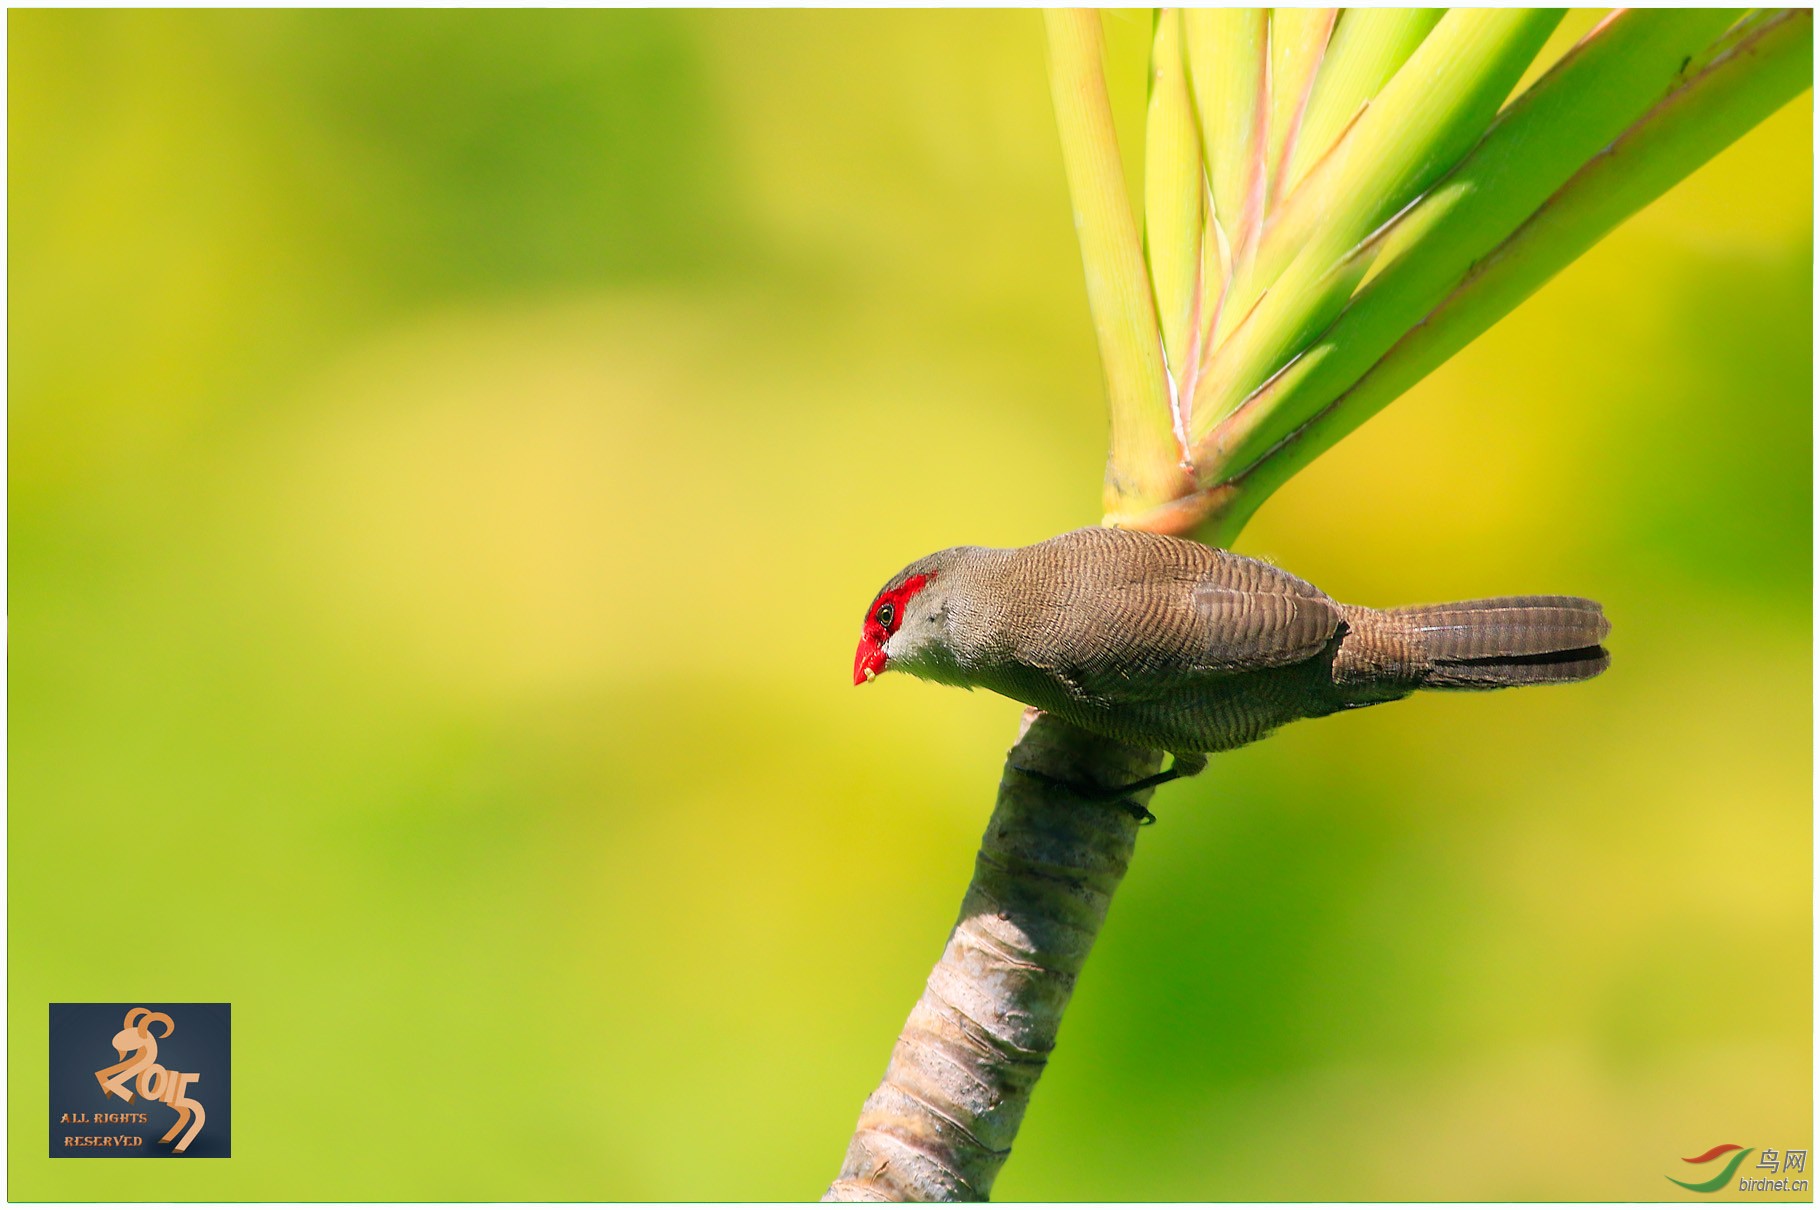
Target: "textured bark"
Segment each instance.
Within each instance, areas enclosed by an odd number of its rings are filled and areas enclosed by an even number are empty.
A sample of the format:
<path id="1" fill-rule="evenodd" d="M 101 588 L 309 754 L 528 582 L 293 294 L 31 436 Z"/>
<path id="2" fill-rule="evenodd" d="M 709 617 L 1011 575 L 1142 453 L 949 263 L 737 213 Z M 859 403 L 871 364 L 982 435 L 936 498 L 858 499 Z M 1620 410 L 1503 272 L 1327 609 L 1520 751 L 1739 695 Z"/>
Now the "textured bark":
<path id="1" fill-rule="evenodd" d="M 884 1080 L 864 1104 L 845 1162 L 823 1201 L 984 1201 L 1008 1155 L 1034 1087 L 1053 1049 L 1064 1010 L 1134 850 L 1138 822 L 1118 805 L 1091 803 L 1017 770 L 1030 769 L 1076 784 L 1127 785 L 1156 771 L 1162 757 L 1084 732 L 1029 710 L 1018 744 L 1012 749 L 956 926 L 893 1050 Z"/>

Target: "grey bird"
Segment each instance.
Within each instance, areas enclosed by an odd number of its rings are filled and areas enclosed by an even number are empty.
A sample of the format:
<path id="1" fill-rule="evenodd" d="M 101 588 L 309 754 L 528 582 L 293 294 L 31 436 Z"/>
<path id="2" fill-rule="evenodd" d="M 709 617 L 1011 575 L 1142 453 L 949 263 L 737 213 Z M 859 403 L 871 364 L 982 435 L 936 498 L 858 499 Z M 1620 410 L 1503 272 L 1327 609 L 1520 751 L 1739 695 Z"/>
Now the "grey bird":
<path id="1" fill-rule="evenodd" d="M 1290 722 L 1399 699 L 1421 688 L 1478 690 L 1585 680 L 1607 669 L 1609 624 L 1597 602 L 1569 596 L 1518 596 L 1381 610 L 1342 603 L 1271 564 L 1187 540 L 1135 531 L 1088 527 L 1019 549 L 955 547 L 918 559 L 890 579 L 867 610 L 853 672 L 856 685 L 894 669 L 936 682 L 992 690 L 1091 732 L 1175 756 L 1170 769 L 1137 784 L 1104 790 L 1108 800 L 1203 769 L 1207 754 L 1241 747 Z"/>

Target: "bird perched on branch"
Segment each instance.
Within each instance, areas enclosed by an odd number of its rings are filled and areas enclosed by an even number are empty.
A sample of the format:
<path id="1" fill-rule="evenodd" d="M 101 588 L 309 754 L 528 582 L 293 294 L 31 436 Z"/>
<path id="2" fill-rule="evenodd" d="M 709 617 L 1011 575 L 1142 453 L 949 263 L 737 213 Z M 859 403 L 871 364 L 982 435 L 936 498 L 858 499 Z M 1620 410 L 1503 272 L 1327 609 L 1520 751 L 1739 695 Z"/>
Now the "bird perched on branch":
<path id="1" fill-rule="evenodd" d="M 1203 769 L 1208 753 L 1242 747 L 1288 722 L 1403 698 L 1417 689 L 1488 689 L 1584 680 L 1606 670 L 1609 626 L 1598 603 L 1573 596 L 1521 596 L 1382 610 L 1338 603 L 1310 584 L 1263 562 L 1179 538 L 1107 528 L 1086 528 L 1015 550 L 957 546 L 917 560 L 889 580 L 868 609 L 854 664 L 855 685 L 894 669 L 946 684 L 990 689 L 1094 733 L 1175 756 L 1170 769 L 1130 786 L 1079 791 L 1110 800 Z"/>

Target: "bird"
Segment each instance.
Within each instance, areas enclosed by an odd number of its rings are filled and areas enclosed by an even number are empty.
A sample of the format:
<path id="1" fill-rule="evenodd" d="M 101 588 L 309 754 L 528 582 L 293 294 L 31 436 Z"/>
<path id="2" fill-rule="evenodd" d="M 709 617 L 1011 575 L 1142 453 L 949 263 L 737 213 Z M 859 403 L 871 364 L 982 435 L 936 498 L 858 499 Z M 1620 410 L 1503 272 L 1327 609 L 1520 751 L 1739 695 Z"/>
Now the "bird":
<path id="1" fill-rule="evenodd" d="M 1153 817 L 1126 796 L 1202 770 L 1209 754 L 1240 748 L 1293 721 L 1394 701 L 1421 689 L 1478 690 L 1582 681 L 1607 670 L 1609 625 L 1599 602 L 1572 596 L 1513 596 L 1386 609 L 1344 604 L 1273 564 L 1182 538 L 1135 530 L 1091 526 L 1016 549 L 956 546 L 914 561 L 888 580 L 867 609 L 853 667 L 856 686 L 897 670 L 931 682 L 993 691 L 1101 736 L 1172 756 L 1170 769 L 1122 787 L 1066 786 L 1084 797 L 1122 802 L 1147 823 Z"/>

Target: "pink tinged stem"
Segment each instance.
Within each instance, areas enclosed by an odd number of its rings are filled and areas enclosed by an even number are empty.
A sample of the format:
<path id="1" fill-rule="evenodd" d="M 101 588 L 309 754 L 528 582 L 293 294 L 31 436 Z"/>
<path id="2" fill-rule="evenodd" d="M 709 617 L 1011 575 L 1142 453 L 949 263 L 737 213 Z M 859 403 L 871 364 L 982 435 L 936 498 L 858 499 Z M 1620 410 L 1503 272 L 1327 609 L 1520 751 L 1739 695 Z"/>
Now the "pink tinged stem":
<path id="1" fill-rule="evenodd" d="M 1312 93 L 1339 10 L 1321 10 L 1322 17 L 1315 37 L 1321 44 L 1321 50 L 1315 54 L 1307 66 L 1305 74 L 1299 81 L 1290 82 L 1297 92 L 1291 117 L 1277 155 L 1278 170 L 1271 175 L 1266 203 L 1267 209 L 1274 209 L 1283 190 L 1283 179 L 1291 163 Z M 1272 79 L 1273 91 L 1285 82 Z M 1273 40 L 1275 18 L 1273 14 Z"/>

